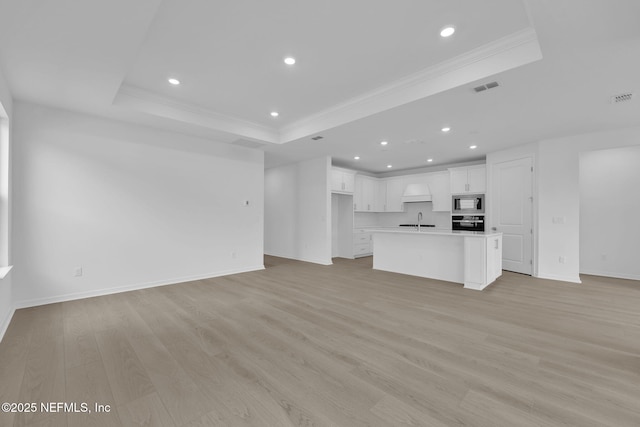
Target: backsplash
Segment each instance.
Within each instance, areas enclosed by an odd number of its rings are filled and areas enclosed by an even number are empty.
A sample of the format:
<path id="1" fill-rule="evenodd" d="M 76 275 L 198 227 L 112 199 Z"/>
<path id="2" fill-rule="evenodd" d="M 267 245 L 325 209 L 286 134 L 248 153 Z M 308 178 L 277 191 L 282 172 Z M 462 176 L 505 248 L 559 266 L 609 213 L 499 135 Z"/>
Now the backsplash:
<path id="1" fill-rule="evenodd" d="M 432 203 L 428 202 L 423 202 L 419 203 L 409 203 L 405 204 L 406 212 L 382 213 L 355 212 L 354 217 L 354 228 L 371 227 L 395 227 L 400 224 L 417 223 L 418 213 L 422 211 L 423 215 L 422 224 L 433 224 L 439 228 L 451 228 L 451 216 L 449 212 L 432 212 Z"/>

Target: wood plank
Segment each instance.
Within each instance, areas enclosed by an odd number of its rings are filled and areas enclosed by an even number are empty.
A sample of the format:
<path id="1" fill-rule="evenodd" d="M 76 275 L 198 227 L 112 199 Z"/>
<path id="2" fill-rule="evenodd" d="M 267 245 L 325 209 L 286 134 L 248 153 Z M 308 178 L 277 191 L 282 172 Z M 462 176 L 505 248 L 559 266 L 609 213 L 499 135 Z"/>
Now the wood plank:
<path id="1" fill-rule="evenodd" d="M 585 276 L 581 285 L 532 278 L 507 272 L 484 292 L 471 292 L 451 283 L 371 270 L 371 259 L 337 260 L 330 267 L 266 256 L 266 270 L 32 308 L 17 311 L 0 346 L 0 397 L 6 401 L 113 403 L 114 411 L 108 414 L 0 414 L 0 425 L 39 426 L 109 425 L 212 426 L 469 426 L 533 425 L 640 426 L 640 315 L 640 286 L 637 281 Z"/>
<path id="2" fill-rule="evenodd" d="M 140 426 L 141 427 L 174 427 L 178 425 L 174 423 L 161 400 L 156 393 L 152 393 L 117 408 L 123 426 L 132 427 Z"/>
<path id="3" fill-rule="evenodd" d="M 116 426 L 121 425 L 116 408 L 116 404 L 105 369 L 101 360 L 93 362 L 74 366 L 67 369 L 66 374 L 66 388 L 67 402 L 73 402 L 78 403 L 83 402 L 87 404 L 90 412 L 82 413 L 67 413 L 68 424 L 70 427 L 97 426 Z M 103 405 L 109 405 L 109 412 L 96 412 L 96 404 Z"/>
<path id="4" fill-rule="evenodd" d="M 116 406 L 117 405 L 125 404 L 156 391 L 143 365 L 140 361 L 127 339 L 124 331 L 115 329 L 101 331 L 96 333 L 96 338 L 105 370 L 113 395 Z"/>

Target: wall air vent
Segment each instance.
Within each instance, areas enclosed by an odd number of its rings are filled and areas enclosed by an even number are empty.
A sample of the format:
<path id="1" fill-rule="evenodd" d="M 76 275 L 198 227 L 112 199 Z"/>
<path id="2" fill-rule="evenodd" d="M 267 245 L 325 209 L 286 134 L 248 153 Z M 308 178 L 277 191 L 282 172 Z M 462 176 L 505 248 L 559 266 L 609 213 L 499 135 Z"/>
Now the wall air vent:
<path id="1" fill-rule="evenodd" d="M 321 136 L 316 136 L 311 138 L 313 140 L 319 140 L 324 138 Z"/>
<path id="2" fill-rule="evenodd" d="M 616 95 L 611 97 L 611 103 L 613 104 L 623 102 L 631 101 L 633 97 L 633 93 L 624 93 L 622 94 Z"/>
<path id="3" fill-rule="evenodd" d="M 476 92 L 476 93 L 484 91 L 488 89 L 492 89 L 499 86 L 500 85 L 496 82 L 491 82 L 486 84 L 478 86 L 472 89 Z"/>

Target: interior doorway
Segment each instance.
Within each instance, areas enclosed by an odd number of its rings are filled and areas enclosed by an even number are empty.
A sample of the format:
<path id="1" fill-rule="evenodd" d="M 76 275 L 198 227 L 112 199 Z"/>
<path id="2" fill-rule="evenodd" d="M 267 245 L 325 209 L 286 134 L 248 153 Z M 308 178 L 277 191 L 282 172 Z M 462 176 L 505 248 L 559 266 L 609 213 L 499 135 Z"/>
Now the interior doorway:
<path id="1" fill-rule="evenodd" d="M 332 211 L 331 224 L 332 232 L 331 257 L 353 258 L 353 225 L 354 221 L 353 212 L 353 197 L 350 195 L 332 193 L 331 198 L 331 213 Z"/>

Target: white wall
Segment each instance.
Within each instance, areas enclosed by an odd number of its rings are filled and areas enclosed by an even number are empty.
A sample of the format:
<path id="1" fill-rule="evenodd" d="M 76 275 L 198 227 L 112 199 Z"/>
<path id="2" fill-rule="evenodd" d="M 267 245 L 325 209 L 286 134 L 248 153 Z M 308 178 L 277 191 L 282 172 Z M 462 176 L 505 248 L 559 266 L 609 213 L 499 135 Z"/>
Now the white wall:
<path id="1" fill-rule="evenodd" d="M 0 66 L 0 116 L 9 117 L 13 116 L 12 115 L 13 101 L 9 87 L 4 77 L 3 71 Z"/>
<path id="2" fill-rule="evenodd" d="M 326 157 L 265 170 L 265 254 L 328 265 L 331 264 L 331 211 L 330 178 L 331 159 Z"/>
<path id="3" fill-rule="evenodd" d="M 579 156 L 572 146 L 572 142 L 565 140 L 549 140 L 540 142 L 537 161 L 538 207 L 538 250 L 537 254 L 538 270 L 538 277 L 575 282 L 580 282 L 579 273 Z M 554 218 L 561 218 L 561 221 L 554 222 Z M 564 258 L 564 263 L 560 263 L 560 257 Z"/>
<path id="4" fill-rule="evenodd" d="M 640 146 L 613 149 L 590 151 L 580 155 L 580 273 L 640 280 L 640 228 L 635 218 L 640 212 Z"/>
<path id="5" fill-rule="evenodd" d="M 422 211 L 423 215 L 422 224 L 432 224 L 439 228 L 451 228 L 451 216 L 450 212 L 433 212 L 432 202 L 414 202 L 414 203 L 404 203 L 405 212 L 382 212 L 378 213 L 362 212 L 356 212 L 354 215 L 355 227 L 396 227 L 402 224 L 417 224 L 418 213 Z"/>
<path id="6" fill-rule="evenodd" d="M 596 150 L 640 146 L 640 127 L 632 127 L 552 139 L 540 142 L 539 174 L 540 220 L 540 272 L 544 275 L 553 275 L 557 274 L 561 277 L 578 277 L 580 270 L 580 188 L 579 175 L 581 154 Z M 550 255 L 543 257 L 545 253 L 553 253 L 559 244 L 568 256 L 567 264 L 561 265 Z M 562 227 L 551 223 L 551 217 L 559 215 L 566 216 L 567 223 Z"/>
<path id="7" fill-rule="evenodd" d="M 584 234 L 586 226 L 581 227 L 581 209 L 580 186 L 580 158 L 590 151 L 608 149 L 616 147 L 640 147 L 640 128 L 635 127 L 583 134 L 545 140 L 493 153 L 487 156 L 487 164 L 526 156 L 534 157 L 534 249 L 535 253 L 534 270 L 537 277 L 576 282 L 580 282 L 579 273 L 584 270 L 585 263 L 581 262 L 581 252 L 586 253 L 597 249 L 593 247 L 595 240 Z M 560 263 L 560 256 L 564 257 L 565 263 Z M 560 222 L 554 222 L 554 218 L 561 218 Z M 581 243 L 581 237 L 588 240 Z"/>
<path id="8" fill-rule="evenodd" d="M 13 104 L 11 93 L 0 68 L 0 267 L 9 265 L 12 260 L 11 233 L 11 182 L 10 169 L 11 165 L 10 158 L 11 154 L 10 145 L 10 132 Z M 9 272 L 0 282 L 0 341 L 11 319 L 13 312 L 12 281 L 13 272 Z"/>
<path id="9" fill-rule="evenodd" d="M 14 299 L 20 307 L 218 275 L 263 268 L 263 152 L 60 110 L 16 102 L 14 106 L 13 148 L 14 196 Z M 83 276 L 74 278 L 75 267 L 83 267 Z M 249 206 L 242 206 L 242 200 L 249 200 Z"/>

